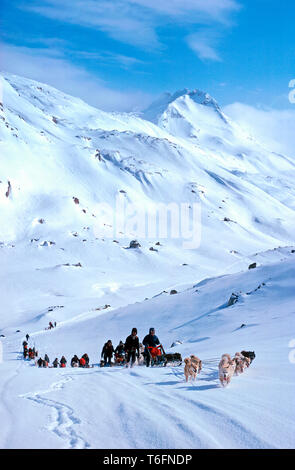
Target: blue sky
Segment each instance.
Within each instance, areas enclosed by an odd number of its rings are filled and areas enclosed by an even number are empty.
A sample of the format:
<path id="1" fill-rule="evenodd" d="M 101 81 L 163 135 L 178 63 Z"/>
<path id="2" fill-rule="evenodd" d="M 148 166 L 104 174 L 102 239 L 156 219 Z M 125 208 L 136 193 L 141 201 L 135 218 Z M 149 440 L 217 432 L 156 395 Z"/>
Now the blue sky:
<path id="1" fill-rule="evenodd" d="M 199 88 L 209 92 L 224 106 L 238 101 L 257 108 L 291 109 L 292 105 L 288 101 L 288 82 L 295 77 L 295 45 L 294 22 L 295 6 L 294 1 L 260 0 L 24 0 L 2 0 L 1 15 L 1 69 L 48 83 L 106 110 L 124 110 L 141 109 L 162 92 L 186 88 Z"/>

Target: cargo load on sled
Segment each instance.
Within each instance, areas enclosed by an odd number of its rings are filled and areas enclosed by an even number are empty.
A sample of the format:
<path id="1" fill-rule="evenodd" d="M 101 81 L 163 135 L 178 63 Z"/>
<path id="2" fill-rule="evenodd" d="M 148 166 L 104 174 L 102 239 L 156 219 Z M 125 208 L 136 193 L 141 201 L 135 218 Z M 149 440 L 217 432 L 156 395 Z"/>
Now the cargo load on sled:
<path id="1" fill-rule="evenodd" d="M 166 367 L 167 365 L 170 366 L 180 366 L 182 363 L 182 358 L 180 353 L 170 353 L 166 354 L 162 345 L 160 343 L 160 345 L 152 347 L 150 345 L 147 349 L 147 353 L 146 354 L 149 354 L 150 358 L 149 362 L 151 366 L 162 366 Z M 147 359 L 146 361 L 147 358 L 145 354 L 145 363 L 146 365 Z"/>

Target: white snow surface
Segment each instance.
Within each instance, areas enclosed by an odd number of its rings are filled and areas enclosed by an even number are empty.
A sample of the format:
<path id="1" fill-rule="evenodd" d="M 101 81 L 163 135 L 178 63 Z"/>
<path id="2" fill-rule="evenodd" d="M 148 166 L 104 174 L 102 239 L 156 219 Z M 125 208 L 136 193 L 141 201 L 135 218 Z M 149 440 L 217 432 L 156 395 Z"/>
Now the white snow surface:
<path id="1" fill-rule="evenodd" d="M 1 267 L 0 290 L 1 299 L 0 332 L 4 353 L 0 371 L 0 448 L 294 448 L 295 386 L 294 365 L 290 359 L 290 342 L 294 337 L 295 291 L 294 239 L 295 219 L 295 167 L 292 160 L 267 150 L 226 116 L 212 97 L 197 90 L 167 94 L 141 115 L 103 112 L 46 85 L 3 72 L 1 79 L 3 95 L 0 111 L 0 253 Z M 201 245 L 195 249 L 183 249 L 182 240 L 153 238 L 139 239 L 141 248 L 128 250 L 129 242 L 138 235 L 132 228 L 114 242 L 108 217 L 97 219 L 97 206 L 101 201 L 112 205 L 119 194 L 128 201 L 152 211 L 161 203 L 199 202 L 202 210 Z M 180 352 L 183 357 L 194 353 L 204 361 L 204 368 L 194 384 L 184 382 L 183 367 L 99 368 L 100 352 L 105 341 L 111 337 L 114 345 L 127 337 L 136 325 L 141 341 L 150 327 L 154 327 L 167 352 Z M 40 369 L 21 358 L 21 345 L 26 333 L 30 334 L 30 345 L 35 344 L 42 356 L 47 353 L 51 359 L 89 353 L 92 369 Z M 218 364 L 222 353 L 232 354 L 243 349 L 255 351 L 257 357 L 244 374 L 234 377 L 226 389 L 219 387 Z M 227 303 L 232 292 L 239 294 L 239 302 L 228 308 Z M 110 235 L 97 236 L 97 225 L 109 228 Z M 57 329 L 45 331 L 49 321 L 57 321 Z M 248 264 L 257 262 L 257 268 L 248 270 Z M 169 295 L 170 289 L 177 289 L 177 295 Z M 172 342 L 180 342 L 171 349 Z"/>

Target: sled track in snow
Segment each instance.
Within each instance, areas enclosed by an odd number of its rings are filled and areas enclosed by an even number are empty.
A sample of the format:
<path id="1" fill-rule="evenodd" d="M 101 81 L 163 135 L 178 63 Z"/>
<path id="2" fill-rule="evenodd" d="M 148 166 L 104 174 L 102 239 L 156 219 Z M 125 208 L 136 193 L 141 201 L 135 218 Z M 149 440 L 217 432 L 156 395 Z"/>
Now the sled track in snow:
<path id="1" fill-rule="evenodd" d="M 53 383 L 47 390 L 21 395 L 20 397 L 34 402 L 40 405 L 46 406 L 50 408 L 52 412 L 52 421 L 46 426 L 49 431 L 54 433 L 65 442 L 65 448 L 78 449 L 85 449 L 90 448 L 90 444 L 74 430 L 74 426 L 81 423 L 80 419 L 75 416 L 73 408 L 60 402 L 44 397 L 44 395 L 63 389 L 66 383 L 73 380 L 72 376 L 67 376 L 60 381 Z"/>
<path id="2" fill-rule="evenodd" d="M 213 441 L 216 447 L 222 448 L 227 446 L 226 441 L 231 442 L 234 437 L 239 448 L 245 448 L 249 447 L 256 448 L 269 448 L 269 445 L 258 437 L 251 429 L 243 424 L 239 419 L 234 417 L 232 413 L 224 408 L 220 402 L 213 398 L 209 399 L 201 395 L 202 400 L 197 400 L 188 396 L 182 397 L 188 407 L 192 407 L 192 412 L 200 419 L 204 419 L 204 421 L 211 431 L 208 435 L 208 442 Z M 201 374 L 203 374 L 202 380 L 210 386 L 210 382 L 215 384 L 216 388 L 219 388 L 218 374 L 217 370 L 219 359 L 203 360 L 203 364 L 209 365 L 203 368 Z M 171 369 L 174 376 L 190 390 L 197 393 L 200 389 L 200 379 L 198 374 L 195 381 L 191 381 L 185 382 L 183 371 L 178 368 L 178 370 Z M 220 434 L 219 429 L 225 429 L 224 434 Z M 200 430 L 203 430 L 201 423 Z M 220 391 L 224 389 L 221 386 Z"/>

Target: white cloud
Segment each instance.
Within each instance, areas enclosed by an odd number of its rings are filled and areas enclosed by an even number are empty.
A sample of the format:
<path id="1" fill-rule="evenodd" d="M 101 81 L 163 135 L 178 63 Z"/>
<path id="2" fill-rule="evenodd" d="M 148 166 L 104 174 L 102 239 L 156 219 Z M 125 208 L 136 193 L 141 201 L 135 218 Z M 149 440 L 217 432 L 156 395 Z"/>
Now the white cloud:
<path id="1" fill-rule="evenodd" d="M 151 19 L 149 15 L 143 15 L 131 6 L 129 0 L 103 0 L 99 1 L 89 0 L 63 0 L 63 3 L 58 0 L 46 0 L 41 2 L 27 2 L 21 6 L 23 8 L 53 19 L 103 31 L 114 39 L 131 44 L 135 43 L 140 46 L 158 47 L 159 43 Z"/>
<path id="2" fill-rule="evenodd" d="M 261 142 L 264 142 L 269 149 L 286 155 L 295 159 L 295 104 L 294 106 L 294 110 L 290 109 L 285 110 L 269 109 L 260 109 L 241 103 L 235 103 L 225 107 L 224 112 Z"/>
<path id="3" fill-rule="evenodd" d="M 0 47 L 1 53 L 1 68 L 6 71 L 39 81 L 48 84 L 74 96 L 82 98 L 91 105 L 107 111 L 131 111 L 137 109 L 142 109 L 151 101 L 151 96 L 135 90 L 123 92 L 108 87 L 106 83 L 90 73 L 83 68 L 74 65 L 67 61 L 59 50 L 41 48 L 37 49 L 25 47 L 19 47 L 1 43 Z"/>
<path id="4" fill-rule="evenodd" d="M 19 7 L 48 17 L 52 19 L 96 29 L 106 32 L 111 37 L 117 40 L 139 46 L 152 48 L 160 47 L 160 41 L 157 34 L 157 28 L 165 22 L 173 22 L 174 24 L 205 25 L 216 22 L 225 24 L 229 22 L 230 15 L 241 7 L 237 0 L 106 0 L 52 0 L 28 0 Z"/>
<path id="5" fill-rule="evenodd" d="M 127 0 L 131 3 L 148 8 L 154 11 L 154 12 L 166 14 L 172 16 L 187 16 L 187 21 L 191 15 L 194 15 L 194 20 L 198 14 L 198 18 L 204 20 L 212 19 L 223 22 L 226 21 L 226 15 L 240 8 L 240 6 L 236 0 L 159 0 Z"/>
<path id="6" fill-rule="evenodd" d="M 187 37 L 186 40 L 189 46 L 198 56 L 202 60 L 222 61 L 216 49 L 218 40 L 216 34 L 210 31 L 202 31 L 197 33 L 192 34 Z"/>

